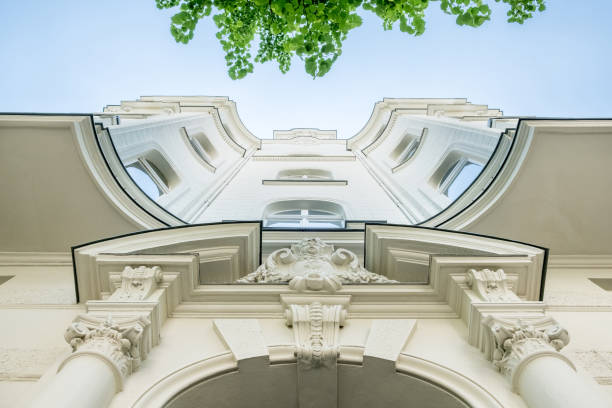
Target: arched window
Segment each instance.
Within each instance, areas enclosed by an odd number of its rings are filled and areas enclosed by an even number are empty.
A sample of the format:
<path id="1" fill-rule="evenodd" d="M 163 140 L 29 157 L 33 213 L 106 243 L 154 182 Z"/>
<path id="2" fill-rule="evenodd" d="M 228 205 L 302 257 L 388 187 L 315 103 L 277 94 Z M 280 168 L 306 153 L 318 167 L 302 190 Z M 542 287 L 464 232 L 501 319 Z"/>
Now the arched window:
<path id="1" fill-rule="evenodd" d="M 326 201 L 308 200 L 290 200 L 272 203 L 268 205 L 264 212 L 264 227 L 273 228 L 344 228 L 345 220 L 344 212 L 341 206 L 335 203 Z"/>
<path id="2" fill-rule="evenodd" d="M 154 180 L 148 173 L 144 168 L 140 162 L 136 162 L 126 167 L 127 172 L 133 180 L 140 188 L 149 198 L 154 199 L 158 198 L 164 191 L 162 187 L 157 184 Z"/>
<path id="3" fill-rule="evenodd" d="M 448 197 L 453 201 L 459 197 L 471 184 L 478 176 L 482 170 L 482 166 L 478 164 L 470 162 L 467 162 L 461 169 L 455 177 L 447 188 L 445 192 Z"/>
<path id="4" fill-rule="evenodd" d="M 302 169 L 289 169 L 280 171 L 277 176 L 277 179 L 282 180 L 329 180 L 333 179 L 332 174 L 330 171 L 319 169 L 311 169 L 306 168 Z"/>
<path id="5" fill-rule="evenodd" d="M 126 170 L 135 183 L 152 199 L 156 199 L 161 195 L 169 192 L 180 181 L 177 175 L 161 153 L 155 150 L 150 150 L 133 162 L 126 166 Z"/>
<path id="6" fill-rule="evenodd" d="M 391 151 L 389 155 L 394 163 L 394 167 L 400 166 L 409 160 L 414 154 L 417 150 L 425 133 L 426 133 L 427 129 L 425 128 L 420 136 L 416 136 L 408 133 L 405 134 L 395 148 Z"/>
<path id="7" fill-rule="evenodd" d="M 453 151 L 446 156 L 432 176 L 430 180 L 431 186 L 435 187 L 453 201 L 459 197 L 471 184 L 478 176 L 483 169 L 482 165 L 471 160 L 459 151 Z"/>
<path id="8" fill-rule="evenodd" d="M 184 138 L 198 158 L 202 160 L 207 168 L 214 172 L 215 169 L 215 163 L 219 154 L 210 140 L 204 132 L 199 130 L 190 130 L 185 127 L 181 129 Z"/>

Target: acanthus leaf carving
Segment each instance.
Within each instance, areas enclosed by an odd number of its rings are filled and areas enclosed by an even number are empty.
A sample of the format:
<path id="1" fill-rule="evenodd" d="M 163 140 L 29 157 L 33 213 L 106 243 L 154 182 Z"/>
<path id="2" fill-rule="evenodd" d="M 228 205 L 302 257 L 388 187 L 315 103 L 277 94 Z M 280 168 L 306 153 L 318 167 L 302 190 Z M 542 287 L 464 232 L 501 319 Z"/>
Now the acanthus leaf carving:
<path id="1" fill-rule="evenodd" d="M 391 280 L 382 275 L 368 271 L 360 265 L 357 256 L 352 252 L 342 248 L 335 251 L 333 245 L 327 244 L 318 238 L 307 238 L 288 248 L 283 248 L 273 252 L 257 270 L 238 280 L 237 283 L 289 283 L 290 288 L 299 291 L 324 291 L 333 293 L 341 288 L 343 283 L 396 283 L 397 281 Z"/>
<path id="2" fill-rule="evenodd" d="M 74 358 L 80 354 L 93 354 L 101 356 L 111 363 L 117 370 L 121 378 L 125 378 L 135 370 L 146 356 L 146 348 L 142 345 L 145 335 L 145 330 L 150 326 L 150 322 L 144 317 L 140 317 L 126 327 L 121 327 L 114 321 L 110 315 L 104 320 L 96 319 L 86 315 L 81 315 L 67 328 L 64 337 L 67 343 L 72 347 L 73 353 L 68 359 Z"/>
<path id="3" fill-rule="evenodd" d="M 546 317 L 535 320 L 505 320 L 496 318 L 493 316 L 489 316 L 481 323 L 489 329 L 485 332 L 486 339 L 485 352 L 489 360 L 506 376 L 514 383 L 514 378 L 520 367 L 524 363 L 539 355 L 548 355 L 557 357 L 567 362 L 573 367 L 572 363 L 564 356 L 558 352 L 569 343 L 569 333 L 552 318 Z"/>
<path id="4" fill-rule="evenodd" d="M 466 283 L 478 296 L 482 300 L 488 302 L 517 302 L 521 299 L 509 288 L 508 281 L 508 277 L 502 269 L 493 270 L 487 269 L 478 270 L 474 269 L 469 269 L 466 274 Z"/>
<path id="5" fill-rule="evenodd" d="M 149 296 L 157 289 L 157 285 L 163 280 L 163 274 L 159 266 L 148 267 L 146 266 L 141 266 L 134 268 L 126 266 L 122 272 L 121 277 L 121 286 L 110 296 L 108 300 L 117 301 L 140 301 L 144 300 Z"/>

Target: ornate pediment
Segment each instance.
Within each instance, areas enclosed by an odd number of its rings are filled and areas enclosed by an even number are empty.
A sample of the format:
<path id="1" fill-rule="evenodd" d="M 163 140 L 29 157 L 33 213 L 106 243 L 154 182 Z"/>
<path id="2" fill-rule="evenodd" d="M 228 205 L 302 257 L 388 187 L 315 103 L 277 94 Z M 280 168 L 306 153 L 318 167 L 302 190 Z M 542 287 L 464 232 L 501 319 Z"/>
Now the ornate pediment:
<path id="1" fill-rule="evenodd" d="M 237 283 L 289 283 L 291 288 L 300 291 L 309 290 L 334 292 L 342 287 L 342 283 L 396 283 L 397 281 L 391 280 L 382 275 L 370 272 L 360 265 L 357 256 L 352 252 L 345 249 L 334 249 L 334 245 L 330 245 L 317 238 L 307 238 L 288 248 L 283 248 L 273 252 L 257 270 L 238 280 Z"/>

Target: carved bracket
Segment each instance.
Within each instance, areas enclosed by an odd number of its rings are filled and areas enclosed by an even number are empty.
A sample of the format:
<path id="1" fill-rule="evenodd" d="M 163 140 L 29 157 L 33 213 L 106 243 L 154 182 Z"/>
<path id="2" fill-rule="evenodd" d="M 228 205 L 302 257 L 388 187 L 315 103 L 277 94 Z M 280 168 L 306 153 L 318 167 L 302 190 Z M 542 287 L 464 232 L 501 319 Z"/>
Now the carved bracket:
<path id="1" fill-rule="evenodd" d="M 477 295 L 482 301 L 489 302 L 517 302 L 522 300 L 509 288 L 508 279 L 505 273 L 502 269 L 493 270 L 487 269 L 478 270 L 474 269 L 469 269 L 466 274 L 466 283 Z"/>
<path id="2" fill-rule="evenodd" d="M 346 310 L 342 304 L 324 304 L 315 301 L 309 304 L 290 304 L 286 311 L 286 322 L 288 326 L 292 326 L 296 345 L 296 356 L 300 367 L 307 369 L 325 366 L 335 366 L 339 350 L 339 330 L 344 324 L 346 317 Z"/>
<path id="3" fill-rule="evenodd" d="M 159 266 L 148 267 L 146 266 L 140 266 L 136 268 L 126 266 L 121 275 L 121 286 L 109 297 L 108 301 L 140 301 L 144 300 L 152 294 L 157 289 L 158 285 L 163 279 L 163 274 Z"/>

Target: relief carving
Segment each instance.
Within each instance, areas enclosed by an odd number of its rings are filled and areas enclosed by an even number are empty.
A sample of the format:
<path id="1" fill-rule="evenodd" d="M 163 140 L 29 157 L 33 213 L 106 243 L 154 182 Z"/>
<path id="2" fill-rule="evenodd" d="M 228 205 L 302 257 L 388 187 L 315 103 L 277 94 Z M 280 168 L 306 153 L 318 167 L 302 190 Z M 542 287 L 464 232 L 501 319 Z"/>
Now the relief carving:
<path id="1" fill-rule="evenodd" d="M 106 319 L 92 324 L 91 317 L 85 317 L 81 316 L 78 320 L 72 323 L 66 330 L 64 337 L 66 341 L 72 347 L 73 353 L 69 359 L 80 353 L 100 355 L 109 360 L 116 368 L 123 379 L 134 371 L 139 365 L 144 356 L 143 348 L 141 344 L 145 330 L 150 324 L 146 319 L 140 318 L 135 323 L 123 328 L 116 324 L 110 316 Z"/>
<path id="2" fill-rule="evenodd" d="M 270 254 L 264 263 L 255 271 L 238 280 L 237 283 L 289 283 L 290 288 L 299 291 L 307 290 L 333 292 L 341 289 L 343 283 L 396 283 L 397 281 L 391 280 L 381 275 L 368 271 L 359 264 L 357 256 L 352 252 L 345 249 L 334 250 L 333 245 L 327 244 L 318 238 L 304 239 L 290 248 L 279 249 Z"/>
<path id="3" fill-rule="evenodd" d="M 508 286 L 508 279 L 505 273 L 501 268 L 495 271 L 488 269 L 478 270 L 474 269 L 467 270 L 466 279 L 467 285 L 479 296 L 481 300 L 489 302 L 516 302 L 521 300 Z"/>
<path id="4" fill-rule="evenodd" d="M 126 266 L 121 275 L 121 286 L 110 296 L 108 300 L 115 301 L 139 301 L 144 300 L 154 292 L 157 288 L 158 283 L 162 282 L 163 276 L 160 266 L 155 266 L 151 267 L 141 266 L 134 268 Z"/>
<path id="5" fill-rule="evenodd" d="M 344 323 L 346 312 L 341 305 L 325 305 L 317 302 L 305 305 L 289 305 L 287 312 L 287 325 L 292 326 L 296 344 L 296 356 L 300 367 L 306 369 L 335 366 L 339 350 L 339 329 Z"/>
<path id="6" fill-rule="evenodd" d="M 506 321 L 502 321 L 489 316 L 482 323 L 488 327 L 488 357 L 503 375 L 512 378 L 519 365 L 524 361 L 538 354 L 546 354 L 556 356 L 568 361 L 565 357 L 558 352 L 569 343 L 569 333 L 550 318 L 545 318 L 538 321 L 525 322 L 520 320 L 510 324 Z"/>

